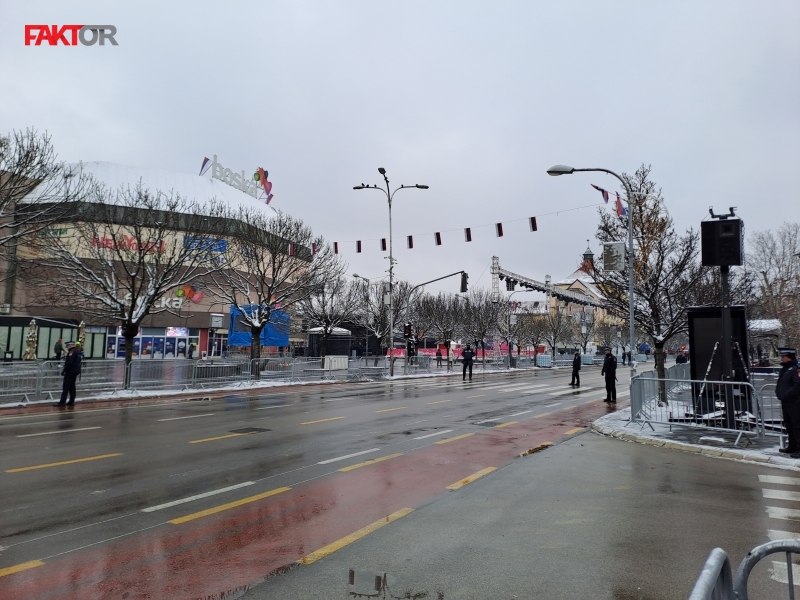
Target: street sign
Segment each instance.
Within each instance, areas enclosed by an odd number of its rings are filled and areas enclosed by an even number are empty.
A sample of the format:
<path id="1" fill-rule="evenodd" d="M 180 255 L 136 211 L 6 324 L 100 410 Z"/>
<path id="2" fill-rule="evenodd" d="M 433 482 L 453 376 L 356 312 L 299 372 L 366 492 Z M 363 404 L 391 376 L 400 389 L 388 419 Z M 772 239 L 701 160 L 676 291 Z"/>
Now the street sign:
<path id="1" fill-rule="evenodd" d="M 603 269 L 607 271 L 616 271 L 621 272 L 625 270 L 625 258 L 626 250 L 624 242 L 610 242 L 608 243 L 604 243 L 603 250 Z"/>

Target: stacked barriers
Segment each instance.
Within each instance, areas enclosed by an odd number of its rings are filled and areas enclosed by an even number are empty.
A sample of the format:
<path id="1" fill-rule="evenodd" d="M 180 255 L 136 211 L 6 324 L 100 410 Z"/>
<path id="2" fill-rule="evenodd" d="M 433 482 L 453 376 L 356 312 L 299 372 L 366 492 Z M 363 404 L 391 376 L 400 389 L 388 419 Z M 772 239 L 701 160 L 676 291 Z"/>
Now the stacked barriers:
<path id="1" fill-rule="evenodd" d="M 736 443 L 751 432 L 761 438 L 765 435 L 765 412 L 760 393 L 752 383 L 732 381 L 716 381 L 690 380 L 689 364 L 677 364 L 665 370 L 665 379 L 659 379 L 655 371 L 646 372 L 633 377 L 631 381 L 631 421 L 652 428 L 653 423 L 730 431 L 738 434 Z"/>

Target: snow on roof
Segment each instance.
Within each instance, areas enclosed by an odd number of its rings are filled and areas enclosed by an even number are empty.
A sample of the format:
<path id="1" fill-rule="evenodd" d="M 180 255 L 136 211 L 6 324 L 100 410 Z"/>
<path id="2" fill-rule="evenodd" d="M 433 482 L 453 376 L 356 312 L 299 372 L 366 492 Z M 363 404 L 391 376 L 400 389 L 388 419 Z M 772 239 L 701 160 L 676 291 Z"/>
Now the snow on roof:
<path id="1" fill-rule="evenodd" d="M 343 328 L 335 327 L 332 330 L 332 335 L 337 336 L 351 336 L 351 331 Z M 314 328 L 309 328 L 308 331 L 309 334 L 321 334 L 323 331 L 323 327 L 316 327 Z"/>
<path id="2" fill-rule="evenodd" d="M 751 332 L 760 332 L 762 333 L 779 332 L 782 326 L 780 320 L 776 319 L 757 319 L 748 321 L 749 328 Z"/>
<path id="3" fill-rule="evenodd" d="M 210 172 L 203 176 L 152 168 L 145 168 L 100 161 L 70 164 L 70 168 L 74 173 L 80 170 L 93 176 L 96 182 L 103 184 L 110 190 L 116 190 L 123 186 L 134 187 L 141 181 L 143 187 L 153 191 L 158 190 L 167 194 L 172 192 L 199 203 L 204 203 L 213 198 L 223 202 L 233 209 L 244 208 L 251 209 L 255 208 L 266 209 L 265 203 L 219 180 L 212 179 Z"/>
<path id="4" fill-rule="evenodd" d="M 578 281 L 585 286 L 588 292 L 598 298 L 602 299 L 604 296 L 596 286 L 592 277 L 582 269 L 578 269 L 566 278 L 559 281 L 554 284 L 556 286 L 564 286 L 568 288 Z"/>

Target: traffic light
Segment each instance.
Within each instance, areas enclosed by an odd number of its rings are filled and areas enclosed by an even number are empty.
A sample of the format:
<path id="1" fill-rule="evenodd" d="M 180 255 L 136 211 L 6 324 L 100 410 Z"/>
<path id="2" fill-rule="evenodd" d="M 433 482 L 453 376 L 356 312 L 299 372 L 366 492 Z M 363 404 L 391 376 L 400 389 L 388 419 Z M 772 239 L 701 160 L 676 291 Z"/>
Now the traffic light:
<path id="1" fill-rule="evenodd" d="M 468 275 L 466 272 L 462 272 L 461 275 L 461 284 L 460 289 L 461 293 L 466 293 L 468 290 Z"/>
<path id="2" fill-rule="evenodd" d="M 412 337 L 412 325 L 410 322 L 406 322 L 404 326 L 404 338 L 408 338 Z"/>

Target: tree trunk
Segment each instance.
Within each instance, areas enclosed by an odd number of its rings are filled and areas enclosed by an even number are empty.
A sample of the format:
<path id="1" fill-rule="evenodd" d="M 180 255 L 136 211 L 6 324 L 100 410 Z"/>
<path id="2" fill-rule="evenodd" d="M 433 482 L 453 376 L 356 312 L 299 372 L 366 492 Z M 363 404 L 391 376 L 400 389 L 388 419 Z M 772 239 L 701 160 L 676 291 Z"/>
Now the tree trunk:
<path id="1" fill-rule="evenodd" d="M 451 347 L 451 340 L 447 339 L 444 340 L 446 350 L 447 368 L 448 372 L 452 370 L 452 365 L 450 349 Z"/>
<path id="2" fill-rule="evenodd" d="M 663 341 L 661 342 L 654 342 L 654 355 L 656 366 L 657 375 L 659 380 L 659 404 L 668 404 L 665 379 L 665 366 L 664 343 Z"/>
<path id="3" fill-rule="evenodd" d="M 481 340 L 482 354 L 482 368 L 484 372 L 485 370 L 486 360 L 485 362 L 486 345 L 485 338 Z"/>
<path id="4" fill-rule="evenodd" d="M 127 324 L 122 326 L 122 331 L 125 341 L 125 366 L 123 386 L 124 389 L 129 389 L 131 382 L 131 367 L 133 351 L 133 341 L 138 333 L 139 329 L 138 325 Z"/>
<path id="5" fill-rule="evenodd" d="M 325 364 L 325 358 L 327 354 L 327 344 L 330 334 L 323 330 L 323 334 L 322 337 L 320 350 L 321 362 L 321 366 L 324 370 Z"/>
<path id="6" fill-rule="evenodd" d="M 263 327 L 255 327 L 251 326 L 251 364 L 255 365 L 251 375 L 255 380 L 260 380 L 260 371 L 261 373 L 260 362 L 252 363 L 253 360 L 260 358 L 261 352 L 261 346 L 260 337 Z"/>

